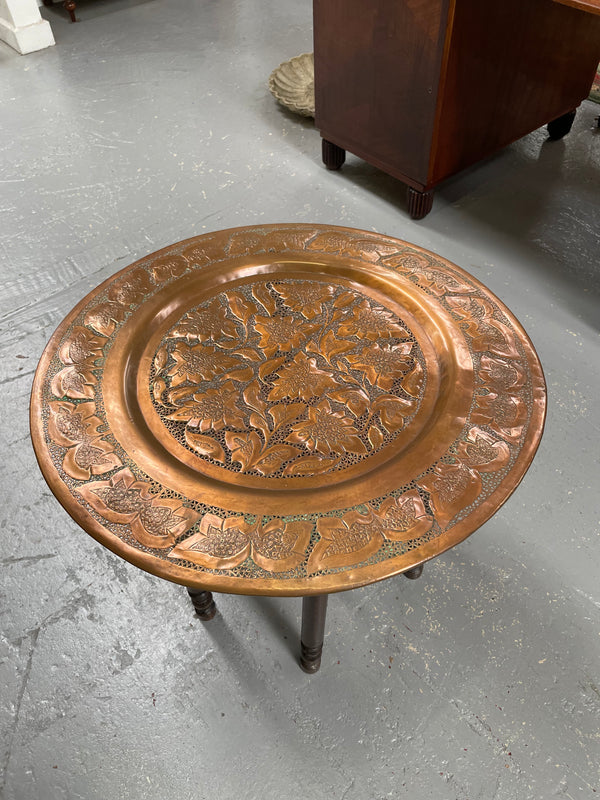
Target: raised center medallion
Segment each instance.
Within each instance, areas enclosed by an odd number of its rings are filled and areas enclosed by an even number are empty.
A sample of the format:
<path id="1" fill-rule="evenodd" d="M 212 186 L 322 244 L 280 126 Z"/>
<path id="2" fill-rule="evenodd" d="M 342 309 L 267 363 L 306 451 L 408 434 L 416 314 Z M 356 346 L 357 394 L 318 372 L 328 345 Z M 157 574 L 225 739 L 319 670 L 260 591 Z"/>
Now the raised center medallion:
<path id="1" fill-rule="evenodd" d="M 155 354 L 149 382 L 155 410 L 170 435 L 199 459 L 198 468 L 202 472 L 202 462 L 248 476 L 276 478 L 297 478 L 324 475 L 356 466 L 392 443 L 418 412 L 426 386 L 425 358 L 413 333 L 394 312 L 352 288 L 315 280 L 286 279 L 274 280 L 261 279 L 219 293 L 186 312 L 167 333 Z"/>

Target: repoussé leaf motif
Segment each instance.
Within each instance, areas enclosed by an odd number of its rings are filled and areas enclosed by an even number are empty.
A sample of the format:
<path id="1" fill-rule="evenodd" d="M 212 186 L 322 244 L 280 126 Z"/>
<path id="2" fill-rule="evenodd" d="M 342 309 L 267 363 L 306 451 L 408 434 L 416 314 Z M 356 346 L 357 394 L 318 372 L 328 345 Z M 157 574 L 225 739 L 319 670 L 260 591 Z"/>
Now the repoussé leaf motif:
<path id="1" fill-rule="evenodd" d="M 153 387 L 156 410 L 164 420 L 186 427 L 178 438 L 199 458 L 236 472 L 268 476 L 307 477 L 338 469 L 342 462 L 354 464 L 385 446 L 417 410 L 426 384 L 418 347 L 406 326 L 390 309 L 356 291 L 317 280 L 270 280 L 266 277 L 221 293 L 187 312 L 170 330 L 154 357 L 155 377 Z"/>

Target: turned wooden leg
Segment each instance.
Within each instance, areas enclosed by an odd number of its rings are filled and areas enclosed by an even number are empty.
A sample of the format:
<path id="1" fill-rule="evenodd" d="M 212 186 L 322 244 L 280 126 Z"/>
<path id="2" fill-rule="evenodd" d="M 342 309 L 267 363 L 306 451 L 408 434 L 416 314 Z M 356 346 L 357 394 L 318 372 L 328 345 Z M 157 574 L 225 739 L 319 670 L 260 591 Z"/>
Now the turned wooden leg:
<path id="1" fill-rule="evenodd" d="M 76 3 L 72 0 L 65 0 L 63 4 L 64 8 L 70 13 L 71 22 L 76 22 L 77 20 L 75 15 Z"/>
<path id="2" fill-rule="evenodd" d="M 328 595 L 321 595 L 304 597 L 302 607 L 301 649 L 300 666 L 302 670 L 310 674 L 316 673 L 320 667 L 327 607 Z"/>
<path id="3" fill-rule="evenodd" d="M 207 621 L 212 619 L 216 613 L 216 606 L 211 592 L 207 591 L 188 588 L 188 592 L 194 606 L 196 613 L 202 620 Z"/>
<path id="4" fill-rule="evenodd" d="M 548 135 L 551 140 L 558 140 L 564 137 L 570 131 L 576 116 L 576 111 L 574 110 L 565 114 L 554 120 L 548 123 L 547 127 Z"/>
<path id="5" fill-rule="evenodd" d="M 413 580 L 420 578 L 423 572 L 424 566 L 425 565 L 421 564 L 408 570 L 402 574 L 407 578 Z"/>
<path id="6" fill-rule="evenodd" d="M 331 142 L 325 139 L 322 139 L 322 159 L 327 169 L 332 170 L 339 170 L 345 161 L 345 150 Z"/>
<path id="7" fill-rule="evenodd" d="M 426 192 L 422 192 L 408 186 L 407 195 L 408 210 L 411 218 L 417 220 L 424 218 L 430 212 L 432 207 L 434 194 L 433 190 Z"/>

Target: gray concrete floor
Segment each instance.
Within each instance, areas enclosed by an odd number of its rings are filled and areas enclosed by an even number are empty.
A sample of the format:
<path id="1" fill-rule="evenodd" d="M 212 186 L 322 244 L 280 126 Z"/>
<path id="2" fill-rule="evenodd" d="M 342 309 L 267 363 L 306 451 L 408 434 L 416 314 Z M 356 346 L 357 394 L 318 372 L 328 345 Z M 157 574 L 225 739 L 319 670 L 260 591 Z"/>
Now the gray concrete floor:
<path id="1" fill-rule="evenodd" d="M 497 800 L 600 797 L 600 512 L 598 498 L 598 431 L 600 426 L 599 233 L 600 135 L 592 129 L 600 107 L 585 101 L 572 132 L 563 142 L 549 143 L 541 129 L 438 190 L 433 212 L 420 224 L 407 219 L 402 185 L 352 156 L 341 173 L 328 173 L 320 163 L 320 138 L 311 122 L 295 118 L 276 106 L 265 87 L 269 70 L 290 56 L 312 49 L 310 0 L 137 0 L 81 1 L 78 25 L 69 25 L 62 7 L 42 10 L 55 32 L 57 47 L 24 57 L 0 46 L 1 89 L 0 370 L 1 507 L 0 794 L 5 800 L 279 798 Z M 180 239 L 222 227 L 276 221 L 308 221 L 366 228 L 407 239 L 447 256 L 485 282 L 516 313 L 533 339 L 546 371 L 550 398 L 547 430 L 535 462 L 518 491 L 494 518 L 462 545 L 431 563 L 418 583 L 397 579 L 331 598 L 322 671 L 310 678 L 296 667 L 299 600 L 220 596 L 220 614 L 206 626 L 193 616 L 185 591 L 123 563 L 80 531 L 53 499 L 37 468 L 28 436 L 28 394 L 37 359 L 56 324 L 87 291 L 130 261 Z"/>

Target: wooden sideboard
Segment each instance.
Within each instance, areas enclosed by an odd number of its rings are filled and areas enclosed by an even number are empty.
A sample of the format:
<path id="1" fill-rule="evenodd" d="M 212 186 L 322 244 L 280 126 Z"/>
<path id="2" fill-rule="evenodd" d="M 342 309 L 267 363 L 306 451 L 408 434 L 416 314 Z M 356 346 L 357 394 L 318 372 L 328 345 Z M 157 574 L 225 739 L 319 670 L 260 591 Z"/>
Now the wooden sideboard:
<path id="1" fill-rule="evenodd" d="M 341 168 L 347 150 L 408 184 L 408 207 L 412 218 L 423 218 L 431 209 L 434 189 L 441 181 L 549 122 L 550 138 L 562 138 L 571 128 L 575 110 L 589 92 L 600 57 L 600 0 L 368 0 L 314 0 L 315 118 L 323 140 L 323 160 L 329 169 Z"/>

